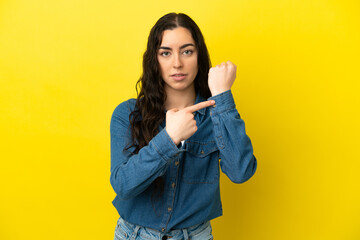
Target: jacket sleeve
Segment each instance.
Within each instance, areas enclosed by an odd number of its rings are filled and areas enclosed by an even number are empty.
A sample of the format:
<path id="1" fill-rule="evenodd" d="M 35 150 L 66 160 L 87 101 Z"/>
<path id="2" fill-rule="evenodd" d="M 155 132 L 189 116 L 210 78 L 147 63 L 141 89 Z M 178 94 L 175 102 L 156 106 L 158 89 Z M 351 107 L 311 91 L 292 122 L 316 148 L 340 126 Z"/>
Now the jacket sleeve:
<path id="1" fill-rule="evenodd" d="M 220 151 L 220 159 L 221 157 L 220 165 L 221 169 L 229 178 L 233 183 L 241 183 L 246 181 L 252 177 L 256 170 L 257 166 L 257 161 L 253 153 L 253 148 L 250 140 L 245 131 L 245 125 L 238 112 L 235 106 L 235 104 L 231 90 L 229 90 L 218 95 L 208 98 L 215 100 L 215 105 L 211 107 L 210 112 L 211 117 L 214 127 L 215 140 Z"/>
<path id="2" fill-rule="evenodd" d="M 149 144 L 141 149 L 137 154 L 133 154 L 130 149 L 124 151 L 131 139 L 131 135 L 129 117 L 131 111 L 129 107 L 129 100 L 120 104 L 114 111 L 111 118 L 110 128 L 111 142 L 111 171 L 110 182 L 117 195 L 122 199 L 128 199 L 134 197 L 142 192 L 159 176 L 163 175 L 172 159 L 178 155 L 179 151 L 177 147 L 170 138 L 165 129 L 161 130 L 149 143 Z"/>

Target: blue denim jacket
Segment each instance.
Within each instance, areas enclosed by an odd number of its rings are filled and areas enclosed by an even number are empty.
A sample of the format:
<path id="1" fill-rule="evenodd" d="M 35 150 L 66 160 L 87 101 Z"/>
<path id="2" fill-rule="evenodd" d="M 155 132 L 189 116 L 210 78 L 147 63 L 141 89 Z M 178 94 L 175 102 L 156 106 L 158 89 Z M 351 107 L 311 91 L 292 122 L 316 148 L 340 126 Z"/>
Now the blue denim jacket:
<path id="1" fill-rule="evenodd" d="M 175 229 L 186 228 L 212 219 L 222 215 L 222 207 L 220 198 L 219 179 L 219 168 L 235 183 L 241 183 L 247 181 L 256 171 L 257 163 L 249 137 L 246 135 L 244 123 L 235 107 L 234 99 L 230 90 L 210 98 L 217 102 L 214 106 L 202 109 L 194 113 L 198 128 L 194 135 L 187 139 L 181 147 L 176 146 L 167 133 L 164 127 L 165 123 L 159 126 L 159 133 L 144 147 L 136 154 L 131 153 L 134 149 L 124 150 L 131 138 L 129 115 L 135 107 L 135 99 L 131 99 L 118 105 L 113 113 L 110 126 L 111 140 L 111 173 L 110 182 L 116 194 L 113 204 L 122 218 L 131 223 L 159 230 L 165 233 Z M 158 200 L 152 197 L 154 189 L 153 182 L 158 176 L 163 176 L 165 183 L 163 195 Z M 198 95 L 195 103 L 205 101 L 205 99 Z"/>

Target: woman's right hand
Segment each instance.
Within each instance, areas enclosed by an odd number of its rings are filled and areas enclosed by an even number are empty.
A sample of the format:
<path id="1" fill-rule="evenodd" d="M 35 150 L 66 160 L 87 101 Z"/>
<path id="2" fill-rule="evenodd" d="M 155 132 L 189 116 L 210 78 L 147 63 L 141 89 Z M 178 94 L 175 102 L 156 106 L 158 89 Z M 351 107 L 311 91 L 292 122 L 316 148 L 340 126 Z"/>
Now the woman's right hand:
<path id="1" fill-rule="evenodd" d="M 215 104 L 215 100 L 208 100 L 210 101 L 205 101 L 185 108 L 181 110 L 176 108 L 168 110 L 166 114 L 166 130 L 168 134 L 177 146 L 180 142 L 189 138 L 197 131 L 197 127 L 196 122 L 194 118 L 194 114 L 193 113 L 201 109 L 211 106 Z"/>

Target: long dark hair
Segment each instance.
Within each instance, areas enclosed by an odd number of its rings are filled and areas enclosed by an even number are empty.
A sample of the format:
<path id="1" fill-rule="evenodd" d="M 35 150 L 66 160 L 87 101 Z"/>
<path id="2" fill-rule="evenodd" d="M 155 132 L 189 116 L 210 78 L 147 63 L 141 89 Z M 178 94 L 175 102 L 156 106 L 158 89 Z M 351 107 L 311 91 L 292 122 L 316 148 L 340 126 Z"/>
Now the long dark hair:
<path id="1" fill-rule="evenodd" d="M 165 102 L 167 97 L 164 88 L 164 82 L 161 76 L 160 67 L 158 62 L 157 55 L 159 49 L 162 41 L 163 32 L 166 30 L 171 30 L 178 27 L 183 27 L 189 30 L 194 40 L 198 55 L 198 72 L 194 82 L 196 92 L 205 98 L 211 97 L 211 93 L 208 86 L 208 74 L 211 64 L 207 48 L 202 34 L 196 23 L 188 16 L 182 13 L 169 13 L 160 18 L 152 28 L 148 37 L 147 48 L 143 56 L 143 72 L 136 85 L 136 89 L 138 94 L 134 111 L 129 116 L 131 125 L 132 141 L 127 149 L 135 146 L 134 154 L 138 153 L 141 148 L 147 145 L 150 141 L 158 132 L 158 128 L 165 118 Z M 161 176 L 154 181 L 155 187 L 161 195 L 164 188 L 164 184 Z"/>

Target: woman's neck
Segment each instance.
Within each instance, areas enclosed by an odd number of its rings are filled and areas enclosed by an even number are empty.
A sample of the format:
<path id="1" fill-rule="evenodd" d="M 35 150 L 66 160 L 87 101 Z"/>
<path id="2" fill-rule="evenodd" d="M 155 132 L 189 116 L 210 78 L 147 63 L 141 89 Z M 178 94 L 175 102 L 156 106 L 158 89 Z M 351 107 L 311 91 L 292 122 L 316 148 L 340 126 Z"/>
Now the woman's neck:
<path id="1" fill-rule="evenodd" d="M 165 109 L 169 110 L 170 109 L 177 108 L 180 110 L 184 108 L 189 106 L 194 105 L 196 98 L 195 88 L 190 88 L 189 90 L 185 91 L 179 91 L 172 89 L 166 89 L 166 93 L 167 97 L 165 104 Z"/>

